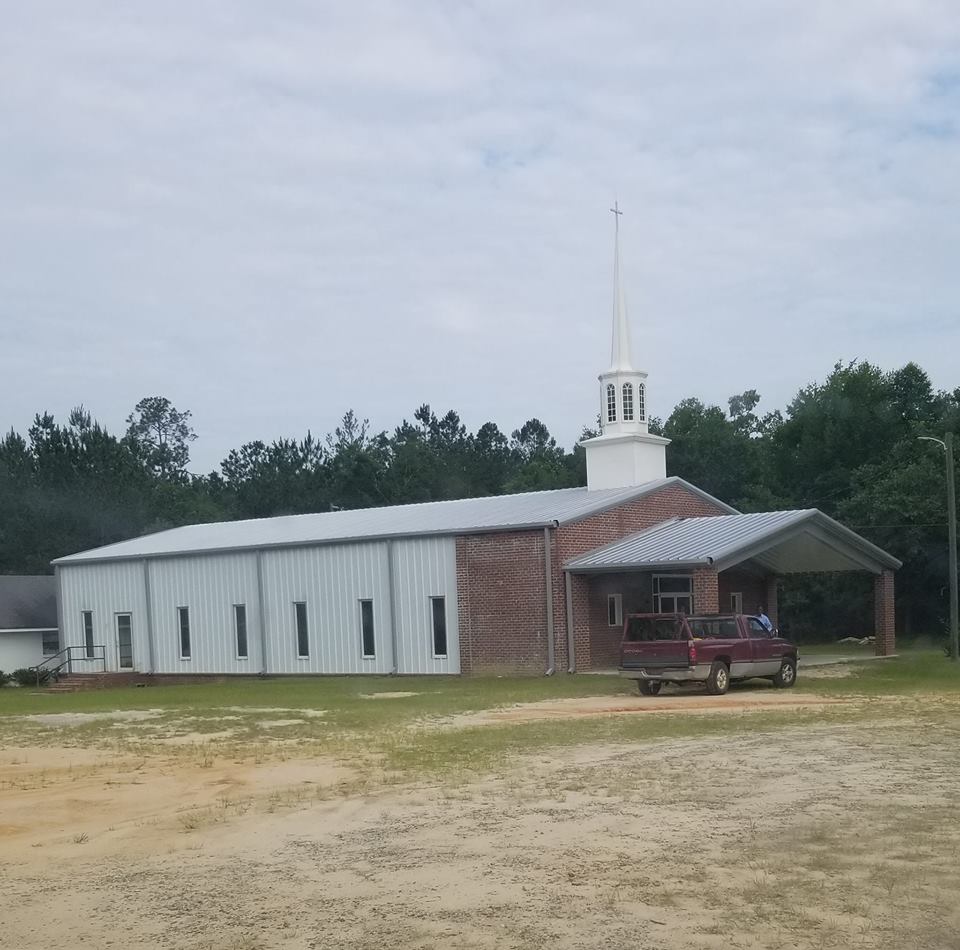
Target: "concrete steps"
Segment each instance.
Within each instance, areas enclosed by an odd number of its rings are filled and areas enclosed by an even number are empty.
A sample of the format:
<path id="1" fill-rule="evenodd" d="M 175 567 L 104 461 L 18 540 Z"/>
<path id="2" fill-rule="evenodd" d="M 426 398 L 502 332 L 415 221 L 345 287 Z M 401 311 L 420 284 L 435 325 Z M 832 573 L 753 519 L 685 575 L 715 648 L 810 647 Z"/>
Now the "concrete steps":
<path id="1" fill-rule="evenodd" d="M 70 693 L 82 691 L 134 685 L 142 679 L 138 674 L 124 673 L 94 673 L 88 674 L 77 673 L 62 675 L 58 681 L 43 688 L 46 693 Z"/>

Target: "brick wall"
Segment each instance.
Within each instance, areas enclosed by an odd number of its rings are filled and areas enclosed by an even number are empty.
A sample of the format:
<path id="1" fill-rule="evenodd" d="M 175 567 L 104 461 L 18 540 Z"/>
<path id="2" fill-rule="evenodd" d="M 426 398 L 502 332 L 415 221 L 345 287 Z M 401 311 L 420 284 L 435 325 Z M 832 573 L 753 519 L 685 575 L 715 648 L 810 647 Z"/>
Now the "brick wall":
<path id="1" fill-rule="evenodd" d="M 769 612 L 770 607 L 768 603 L 768 589 L 766 579 L 751 573 L 732 569 L 719 573 L 719 604 L 721 613 L 733 610 L 730 595 L 735 592 L 742 593 L 742 607 L 744 613 L 753 613 L 759 604 L 768 607 L 768 616 L 774 617 Z M 695 604 L 695 610 L 700 610 L 699 605 Z"/>
<path id="2" fill-rule="evenodd" d="M 702 568 L 692 571 L 693 605 L 695 614 L 715 614 L 720 612 L 718 572 L 712 568 Z"/>
<path id="3" fill-rule="evenodd" d="M 544 673 L 547 667 L 545 574 L 543 530 L 528 531 L 461 536 L 456 541 L 461 670 L 464 674 L 513 672 L 522 673 Z M 562 584 L 562 577 L 554 581 Z"/>
<path id="4" fill-rule="evenodd" d="M 725 510 L 680 485 L 671 485 L 654 493 L 572 524 L 564 525 L 553 531 L 554 606 L 557 670 L 566 670 L 569 665 L 567 642 L 565 601 L 562 565 L 573 558 L 632 533 L 643 530 L 674 517 L 696 517 L 728 514 Z M 591 607 L 590 586 L 584 577 L 572 577 L 574 608 L 574 647 L 577 670 L 583 671 L 611 665 L 610 633 L 605 623 L 597 625 L 591 621 Z M 597 654 L 595 662 L 592 652 Z"/>
<path id="5" fill-rule="evenodd" d="M 457 538 L 457 571 L 462 673 L 466 674 L 488 672 L 544 673 L 547 663 L 543 530 L 529 531 L 461 536 Z M 707 516 L 728 513 L 682 486 L 671 485 L 652 494 L 551 531 L 555 649 L 557 671 L 568 669 L 565 589 L 563 564 L 580 554 L 673 517 Z M 596 666 L 610 665 L 612 655 L 610 631 L 606 621 L 606 599 L 592 608 L 596 616 L 591 620 L 591 591 L 585 576 L 571 577 L 577 670 L 595 669 L 592 653 L 597 652 Z M 596 643 L 592 642 L 591 631 L 596 629 Z"/>
<path id="6" fill-rule="evenodd" d="M 876 575 L 874 580 L 875 642 L 875 653 L 879 656 L 892 655 L 895 651 L 895 611 L 894 572 L 885 569 L 880 575 Z"/>

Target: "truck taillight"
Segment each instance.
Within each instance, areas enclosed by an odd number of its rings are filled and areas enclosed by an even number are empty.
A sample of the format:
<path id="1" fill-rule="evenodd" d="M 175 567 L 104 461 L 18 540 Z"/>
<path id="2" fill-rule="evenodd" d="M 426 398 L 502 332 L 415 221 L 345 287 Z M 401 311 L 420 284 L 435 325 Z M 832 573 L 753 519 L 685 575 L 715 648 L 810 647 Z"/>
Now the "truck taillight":
<path id="1" fill-rule="evenodd" d="M 691 666 L 695 666 L 697 662 L 696 644 L 691 639 L 688 643 L 688 664 Z"/>

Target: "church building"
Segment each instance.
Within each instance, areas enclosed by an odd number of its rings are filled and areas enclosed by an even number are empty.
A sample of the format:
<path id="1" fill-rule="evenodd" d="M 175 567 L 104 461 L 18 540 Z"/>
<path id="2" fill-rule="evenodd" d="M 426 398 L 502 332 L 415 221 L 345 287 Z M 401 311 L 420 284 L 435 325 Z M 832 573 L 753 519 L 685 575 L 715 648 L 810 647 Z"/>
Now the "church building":
<path id="1" fill-rule="evenodd" d="M 761 604 L 776 623 L 779 579 L 794 573 L 857 571 L 874 577 L 876 653 L 894 651 L 894 572 L 901 562 L 816 509 L 742 514 L 688 482 L 665 474 L 667 439 L 649 433 L 647 373 L 634 367 L 622 284 L 618 234 L 615 253 L 611 366 L 599 375 L 602 433 L 586 441 L 587 487 L 180 527 L 55 560 L 61 643 L 70 648 L 72 672 L 128 672 L 134 677 L 248 674 L 406 674 L 561 673 L 615 667 L 623 619 L 628 612 L 750 612 Z"/>

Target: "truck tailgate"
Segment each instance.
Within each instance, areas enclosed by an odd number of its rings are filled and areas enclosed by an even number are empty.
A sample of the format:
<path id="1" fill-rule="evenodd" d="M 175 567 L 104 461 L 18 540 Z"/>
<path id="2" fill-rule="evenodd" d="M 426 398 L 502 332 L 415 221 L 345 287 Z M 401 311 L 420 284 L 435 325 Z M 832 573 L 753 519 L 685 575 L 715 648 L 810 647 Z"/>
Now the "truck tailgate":
<path id="1" fill-rule="evenodd" d="M 621 669 L 644 669 L 651 670 L 671 668 L 686 668 L 689 664 L 687 639 L 679 640 L 663 640 L 640 642 L 623 642 L 621 649 Z"/>

